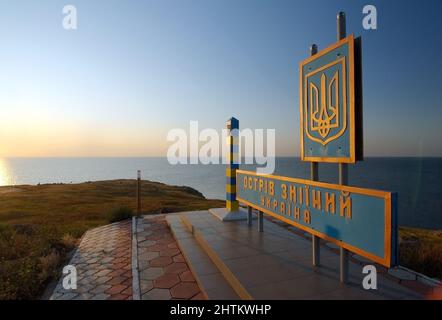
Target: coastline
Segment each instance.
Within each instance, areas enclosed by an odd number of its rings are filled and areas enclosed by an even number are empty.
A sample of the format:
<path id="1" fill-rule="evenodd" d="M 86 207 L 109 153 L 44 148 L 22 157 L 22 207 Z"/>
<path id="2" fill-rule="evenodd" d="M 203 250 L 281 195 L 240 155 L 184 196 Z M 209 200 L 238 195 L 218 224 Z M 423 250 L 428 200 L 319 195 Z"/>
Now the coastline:
<path id="1" fill-rule="evenodd" d="M 136 202 L 136 180 L 120 179 L 72 184 L 51 184 L 8 186 L 0 187 L 2 202 L 0 209 L 0 248 L 2 264 L 0 268 L 0 299 L 34 299 L 41 295 L 45 287 L 52 279 L 69 252 L 74 248 L 83 234 L 89 229 L 109 223 L 109 215 L 114 209 L 127 208 L 135 212 Z M 400 227 L 400 264 L 433 278 L 442 278 L 442 230 L 431 230 L 415 228 Z M 142 180 L 142 200 L 143 214 L 169 213 L 226 206 L 223 200 L 206 199 L 200 191 L 187 186 L 175 186 Z"/>

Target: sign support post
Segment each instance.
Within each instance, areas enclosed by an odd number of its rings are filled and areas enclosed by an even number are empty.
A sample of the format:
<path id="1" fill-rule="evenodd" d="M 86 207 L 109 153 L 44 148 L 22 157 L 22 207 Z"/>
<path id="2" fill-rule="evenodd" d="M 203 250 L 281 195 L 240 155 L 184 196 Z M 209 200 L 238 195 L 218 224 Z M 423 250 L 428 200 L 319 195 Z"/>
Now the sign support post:
<path id="1" fill-rule="evenodd" d="M 261 211 L 259 211 L 258 214 L 258 230 L 259 232 L 263 232 L 264 230 L 264 213 Z"/>
<path id="2" fill-rule="evenodd" d="M 253 208 L 250 206 L 246 207 L 248 208 L 248 212 L 247 217 L 248 226 L 250 227 L 252 226 L 252 222 L 253 218 L 252 213 Z"/>
<path id="3" fill-rule="evenodd" d="M 343 283 L 348 283 L 349 265 L 349 259 L 348 250 L 340 246 L 340 281 Z M 339 12 L 337 16 L 337 41 L 343 40 L 346 36 L 346 27 L 345 12 Z M 339 163 L 339 185 L 348 185 L 348 163 Z"/>
<path id="4" fill-rule="evenodd" d="M 312 239 L 312 265 L 316 267 L 320 265 L 320 238 L 313 234 Z M 318 181 L 319 179 L 319 163 L 317 162 L 310 162 L 311 180 L 314 181 Z M 310 48 L 310 55 L 312 56 L 316 54 L 318 50 L 318 48 L 316 44 L 312 44 Z"/>
<path id="5" fill-rule="evenodd" d="M 141 214 L 141 171 L 139 170 L 137 170 L 137 215 L 140 216 Z"/>

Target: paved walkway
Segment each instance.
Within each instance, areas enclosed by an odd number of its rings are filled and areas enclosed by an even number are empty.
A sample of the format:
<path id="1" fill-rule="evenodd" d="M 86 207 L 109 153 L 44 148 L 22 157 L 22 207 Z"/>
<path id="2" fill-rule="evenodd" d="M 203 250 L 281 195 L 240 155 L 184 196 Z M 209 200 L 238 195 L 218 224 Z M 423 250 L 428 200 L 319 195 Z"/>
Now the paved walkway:
<path id="1" fill-rule="evenodd" d="M 349 284 L 343 286 L 339 281 L 339 259 L 338 250 L 329 244 L 321 246 L 321 266 L 316 268 L 312 267 L 311 262 L 312 250 L 310 236 L 300 235 L 298 230 L 283 223 L 270 219 L 264 221 L 264 232 L 258 232 L 256 222 L 249 228 L 246 221 L 222 222 L 207 211 L 196 211 L 177 214 L 188 229 L 192 229 L 195 237 L 201 239 L 200 243 L 211 256 L 220 269 L 229 271 L 224 274 L 238 294 L 256 299 L 418 299 L 429 298 L 429 295 L 438 291 L 439 287 L 419 281 L 416 274 L 402 269 L 387 269 L 377 265 L 377 290 L 363 290 L 362 281 L 365 275 L 362 271 L 364 265 L 373 263 L 351 254 L 352 258 L 349 264 Z M 197 272 L 196 277 L 201 281 L 201 277 Z"/>
<path id="2" fill-rule="evenodd" d="M 176 214 L 186 216 L 187 220 L 204 240 L 206 244 L 221 260 L 247 292 L 254 298 L 314 299 L 397 299 L 440 298 L 441 288 L 430 285 L 427 280 L 403 270 L 391 270 L 378 266 L 379 290 L 371 293 L 361 289 L 362 266 L 366 263 L 353 254 L 350 271 L 350 286 L 341 286 L 338 279 L 339 269 L 337 250 L 328 244 L 321 247 L 321 268 L 311 268 L 311 245 L 310 238 L 300 231 L 273 219 L 266 220 L 264 233 L 257 232 L 255 223 L 253 228 L 248 228 L 245 221 L 234 223 L 223 223 L 216 219 L 207 211 Z M 132 243 L 132 224 L 130 220 L 99 227 L 86 232 L 76 252 L 69 263 L 77 269 L 77 290 L 67 290 L 62 287 L 63 275 L 49 298 L 55 300 L 128 300 L 138 296 L 144 300 L 168 300 L 175 299 L 190 300 L 207 299 L 198 283 L 207 291 L 209 287 L 204 287 L 203 277 L 199 273 L 206 264 L 198 264 L 197 272 L 198 284 L 167 224 L 165 215 L 153 215 L 137 218 L 137 241 Z M 135 247 L 137 251 L 137 256 L 131 256 Z M 138 265 L 131 265 L 134 260 Z"/>
<path id="3" fill-rule="evenodd" d="M 142 300 L 154 300 L 187 299 L 198 300 L 205 299 L 189 268 L 168 227 L 165 219 L 165 215 L 157 215 L 155 216 L 148 216 L 138 219 L 137 226 L 138 256 L 138 262 L 140 285 L 140 292 Z"/>
<path id="4" fill-rule="evenodd" d="M 132 266 L 132 224 L 130 220 L 92 229 L 86 232 L 76 252 L 69 263 L 77 269 L 77 290 L 67 290 L 63 288 L 63 275 L 59 280 L 50 298 L 52 300 L 129 300 L 133 298 Z M 198 286 L 165 221 L 165 214 L 138 218 L 137 227 L 139 283 L 141 298 L 145 300 L 197 299 L 205 299 Z"/>
<path id="5" fill-rule="evenodd" d="M 63 275 L 60 279 L 50 299 L 55 300 L 106 300 L 110 299 L 119 300 L 125 300 L 132 299 L 131 241 L 131 225 L 130 221 L 124 221 L 89 230 L 83 237 L 81 242 L 76 252 L 69 263 L 77 269 L 77 290 L 67 290 L 62 287 Z"/>

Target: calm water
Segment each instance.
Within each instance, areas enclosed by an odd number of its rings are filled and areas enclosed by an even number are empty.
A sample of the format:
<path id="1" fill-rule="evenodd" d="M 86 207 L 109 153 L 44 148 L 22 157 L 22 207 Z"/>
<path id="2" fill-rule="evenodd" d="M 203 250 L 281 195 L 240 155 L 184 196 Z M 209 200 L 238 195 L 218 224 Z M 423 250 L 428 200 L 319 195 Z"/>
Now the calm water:
<path id="1" fill-rule="evenodd" d="M 135 178 L 137 169 L 142 170 L 143 179 L 153 180 L 175 185 L 188 185 L 200 191 L 208 198 L 223 198 L 225 187 L 225 167 L 221 165 L 181 165 L 175 166 L 169 165 L 166 158 L 15 158 L 0 160 L 0 185 L 16 185 L 60 182 L 67 183 L 125 178 Z M 437 229 L 442 229 L 442 158 L 369 158 L 362 162 L 350 167 L 349 176 L 350 185 L 398 192 L 399 198 L 399 221 L 400 225 Z M 296 158 L 278 158 L 276 164 L 276 174 L 301 178 L 309 178 L 309 164 L 301 162 Z M 338 182 L 337 165 L 320 164 L 320 180 L 330 182 Z M 243 169 L 254 169 L 249 165 L 243 165 Z"/>

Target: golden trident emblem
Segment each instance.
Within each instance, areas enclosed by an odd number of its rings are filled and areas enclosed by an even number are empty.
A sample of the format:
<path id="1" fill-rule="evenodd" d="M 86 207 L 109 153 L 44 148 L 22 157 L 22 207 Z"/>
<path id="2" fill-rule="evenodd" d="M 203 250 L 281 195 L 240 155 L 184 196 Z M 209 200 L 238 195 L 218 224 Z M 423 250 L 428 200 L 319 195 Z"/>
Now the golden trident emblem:
<path id="1" fill-rule="evenodd" d="M 316 70 L 307 75 L 305 79 L 305 98 L 308 93 L 308 99 L 305 99 L 305 130 L 308 137 L 324 146 L 330 142 L 340 137 L 346 130 L 347 123 L 346 78 L 345 57 L 342 58 Z M 326 71 L 338 65 L 342 68 L 336 68 L 331 77 L 327 77 Z M 315 81 L 307 80 L 318 73 L 319 79 Z M 341 78 L 340 69 L 342 73 L 342 81 Z"/>
<path id="2" fill-rule="evenodd" d="M 310 114 L 310 127 L 311 131 L 317 131 L 322 138 L 326 138 L 329 134 L 331 129 L 339 127 L 339 110 L 337 106 L 339 105 L 339 75 L 337 70 L 327 87 L 326 83 L 327 78 L 324 72 L 320 78 L 320 94 L 316 85 L 312 81 L 310 84 L 310 99 L 311 103 Z"/>

